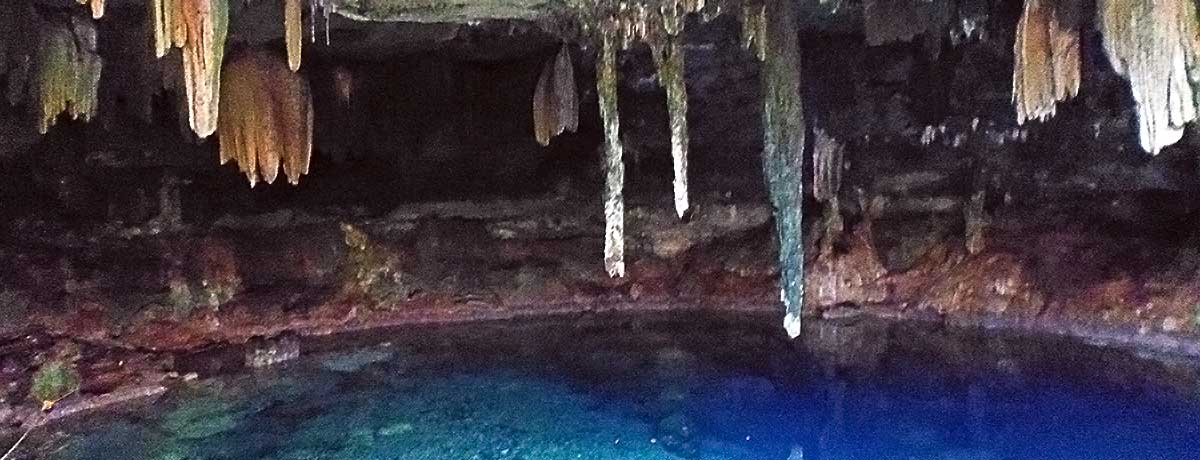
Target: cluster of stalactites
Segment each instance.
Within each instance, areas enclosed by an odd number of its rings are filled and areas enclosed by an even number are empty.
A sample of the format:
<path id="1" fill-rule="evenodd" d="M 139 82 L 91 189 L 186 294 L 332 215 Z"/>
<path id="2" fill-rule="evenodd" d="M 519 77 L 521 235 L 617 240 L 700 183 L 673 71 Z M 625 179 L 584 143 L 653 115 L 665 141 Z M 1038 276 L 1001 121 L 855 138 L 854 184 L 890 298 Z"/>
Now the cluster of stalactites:
<path id="1" fill-rule="evenodd" d="M 681 33 L 684 27 L 686 14 L 706 12 L 706 2 L 702 0 L 660 0 L 662 1 L 621 2 L 613 15 L 616 22 L 616 32 L 619 36 L 622 49 L 628 49 L 638 43 L 646 43 L 652 48 L 660 48 L 666 45 L 667 41 Z"/>
<path id="2" fill-rule="evenodd" d="M 97 52 L 97 31 L 93 20 L 72 16 L 66 24 L 46 24 L 40 31 L 34 78 L 29 88 L 38 112 L 38 131 L 44 135 L 60 115 L 65 113 L 73 119 L 91 120 L 97 109 L 97 95 L 103 62 Z"/>
<path id="3" fill-rule="evenodd" d="M 651 4 L 643 3 L 622 4 L 615 16 L 617 33 L 621 40 L 622 48 L 626 49 L 637 43 L 646 43 L 649 47 L 658 71 L 659 81 L 665 90 L 667 99 L 674 176 L 672 189 L 674 206 L 678 216 L 682 218 L 690 207 L 688 194 L 687 163 L 689 145 L 687 120 L 688 102 L 685 81 L 683 33 L 687 15 L 694 13 L 702 13 L 703 18 L 709 18 L 720 12 L 720 2 L 710 4 L 702 0 L 667 0 Z"/>
<path id="4" fill-rule="evenodd" d="M 317 27 L 318 18 L 322 19 L 324 35 L 324 42 L 327 46 L 330 42 L 330 18 L 333 13 L 338 13 L 351 19 L 362 21 L 368 21 L 371 19 L 364 17 L 356 17 L 352 14 L 346 12 L 338 11 L 336 3 L 332 0 L 309 0 L 310 14 L 310 39 L 312 43 L 316 43 L 318 34 Z"/>
<path id="5" fill-rule="evenodd" d="M 80 5 L 87 5 L 90 9 L 93 19 L 99 19 L 103 17 L 105 10 L 105 6 L 106 0 L 77 0 Z"/>
<path id="6" fill-rule="evenodd" d="M 1139 140 L 1144 151 L 1156 154 L 1164 147 L 1179 141 L 1183 133 L 1184 125 L 1197 117 L 1196 90 L 1192 83 L 1200 81 L 1200 69 L 1196 66 L 1200 58 L 1200 38 L 1198 34 L 1196 7 L 1193 0 L 1099 0 L 1098 5 L 1098 25 L 1103 37 L 1104 49 L 1114 70 L 1128 79 L 1137 111 Z"/>
<path id="7" fill-rule="evenodd" d="M 566 132 L 575 132 L 578 128 L 579 108 L 578 93 L 574 73 L 574 69 L 568 47 L 564 44 L 554 58 L 546 63 L 537 82 L 533 99 L 533 112 L 534 129 L 536 140 L 543 146 L 549 145 L 551 138 Z"/>
<path id="8" fill-rule="evenodd" d="M 705 19 L 710 18 L 719 12 L 715 6 L 708 8 L 704 0 L 666 0 L 637 2 L 598 2 L 580 10 L 597 18 L 600 51 L 597 61 L 597 90 L 604 133 L 605 196 L 605 239 L 604 258 L 606 271 L 613 277 L 624 276 L 624 211 L 623 188 L 624 184 L 623 147 L 620 140 L 617 101 L 618 72 L 616 54 L 641 42 L 649 45 L 659 72 L 660 81 L 667 93 L 674 172 L 673 190 L 675 209 L 681 218 L 689 208 L 687 192 L 687 97 L 684 79 L 684 54 L 681 36 L 687 14 L 704 13 Z M 552 117 L 549 111 L 539 110 L 539 95 L 535 93 L 534 109 L 535 131 L 543 143 L 560 128 L 560 122 Z M 542 80 L 553 80 L 544 72 Z M 545 119 L 538 122 L 539 114 Z"/>
<path id="9" fill-rule="evenodd" d="M 226 67 L 222 76 L 220 116 L 219 121 L 220 159 L 221 165 L 234 160 L 253 188 L 260 179 L 269 184 L 274 182 L 281 168 L 292 185 L 298 184 L 300 177 L 308 172 L 312 149 L 313 108 L 310 88 L 303 76 L 290 70 L 284 61 L 274 55 L 262 52 L 248 52 L 233 59 Z"/>
<path id="10" fill-rule="evenodd" d="M 1081 0 L 1026 0 L 1017 28 L 1014 49 L 1013 87 L 1012 100 L 1016 110 L 1018 125 L 1030 120 L 1043 121 L 1054 115 L 1057 103 L 1075 96 L 1079 92 L 1081 63 L 1080 44 L 1080 24 L 1082 5 Z"/>
<path id="11" fill-rule="evenodd" d="M 148 0 L 156 56 L 162 58 L 172 48 L 180 48 L 182 52 L 188 119 L 189 125 L 198 137 L 205 138 L 216 132 L 220 95 L 221 70 L 229 19 L 228 0 Z"/>

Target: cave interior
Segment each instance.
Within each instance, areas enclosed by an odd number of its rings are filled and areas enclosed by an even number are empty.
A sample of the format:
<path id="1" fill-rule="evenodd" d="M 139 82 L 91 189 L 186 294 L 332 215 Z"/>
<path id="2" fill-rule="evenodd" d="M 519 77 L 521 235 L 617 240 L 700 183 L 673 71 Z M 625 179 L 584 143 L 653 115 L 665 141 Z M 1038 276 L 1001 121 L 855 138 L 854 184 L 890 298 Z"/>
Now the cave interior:
<path id="1" fill-rule="evenodd" d="M 1102 337 L 1183 352 L 1200 348 L 1199 137 L 1192 127 L 1200 94 L 1200 18 L 1188 0 L 492 0 L 472 2 L 393 0 L 6 0 L 0 11 L 0 231 L 0 345 L 34 356 L 65 337 L 99 348 L 154 353 L 275 337 L 421 322 L 498 319 L 530 314 L 608 311 L 729 311 L 777 315 L 791 336 L 803 335 L 801 319 L 868 315 Z"/>

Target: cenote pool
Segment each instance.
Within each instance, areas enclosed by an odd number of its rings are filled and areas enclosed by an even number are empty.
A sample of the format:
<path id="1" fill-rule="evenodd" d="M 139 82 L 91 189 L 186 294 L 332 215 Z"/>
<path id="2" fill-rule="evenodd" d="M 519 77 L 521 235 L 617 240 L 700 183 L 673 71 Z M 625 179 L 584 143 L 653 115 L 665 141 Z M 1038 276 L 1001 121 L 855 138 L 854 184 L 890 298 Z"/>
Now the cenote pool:
<path id="1" fill-rule="evenodd" d="M 205 375 L 151 403 L 76 420 L 37 437 L 25 455 L 56 459 L 271 459 L 276 460 L 465 459 L 762 459 L 1200 459 L 1200 389 L 1193 363 L 1141 358 L 1123 352 L 1083 346 L 1065 341 L 948 332 L 930 327 L 861 321 L 841 324 L 812 322 L 798 341 L 787 340 L 773 318 L 760 320 L 644 318 L 579 318 L 464 326 L 411 328 L 349 337 L 322 338 L 304 342 L 302 357 L 273 367 Z"/>

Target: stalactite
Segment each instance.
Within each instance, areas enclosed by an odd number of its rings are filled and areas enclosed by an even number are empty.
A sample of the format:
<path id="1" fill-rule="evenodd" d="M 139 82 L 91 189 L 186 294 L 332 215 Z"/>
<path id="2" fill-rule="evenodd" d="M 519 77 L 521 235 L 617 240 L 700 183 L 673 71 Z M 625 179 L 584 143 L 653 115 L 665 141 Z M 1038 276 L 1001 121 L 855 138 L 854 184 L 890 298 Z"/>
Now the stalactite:
<path id="1" fill-rule="evenodd" d="M 283 0 L 284 4 L 284 20 L 285 40 L 287 51 L 289 68 L 294 71 L 299 70 L 301 62 L 303 35 L 302 30 L 302 9 L 301 0 Z"/>
<path id="2" fill-rule="evenodd" d="M 556 132 L 557 122 L 557 99 L 554 93 L 553 74 L 554 67 L 552 61 L 544 65 L 536 84 L 532 100 L 532 113 L 535 138 L 539 144 L 545 146 L 549 145 L 551 138 L 562 132 Z"/>
<path id="3" fill-rule="evenodd" d="M 174 34 L 175 28 L 175 19 L 178 15 L 177 0 L 149 0 L 147 4 L 149 8 L 148 16 L 152 29 L 152 33 L 156 57 L 163 58 L 171 48 L 175 46 Z"/>
<path id="4" fill-rule="evenodd" d="M 621 4 L 619 15 L 617 19 L 618 28 L 621 39 L 621 49 L 625 50 L 631 48 L 636 42 L 645 41 L 649 32 L 649 25 L 652 18 L 649 8 L 643 2 L 636 2 L 631 4 Z"/>
<path id="5" fill-rule="evenodd" d="M 1175 143 L 1182 137 L 1184 124 L 1196 119 L 1197 111 L 1191 82 L 1200 81 L 1200 71 L 1197 67 L 1200 40 L 1198 36 L 1196 5 L 1191 0 L 1100 0 L 1098 4 L 1099 28 L 1102 34 L 1105 52 L 1116 73 L 1125 76 L 1129 81 L 1138 117 L 1138 129 L 1141 148 L 1155 155 L 1164 147 Z"/>
<path id="6" fill-rule="evenodd" d="M 38 47 L 35 78 L 30 88 L 35 94 L 39 116 L 38 131 L 44 135 L 54 124 L 58 115 L 65 113 L 73 119 L 90 120 L 96 113 L 98 99 L 97 94 L 103 62 L 97 52 L 97 36 L 93 20 L 71 17 L 69 25 L 59 24 L 49 24 L 42 28 Z"/>
<path id="7" fill-rule="evenodd" d="M 800 51 L 794 11 L 795 3 L 789 0 L 766 0 L 764 36 L 771 45 L 766 47 L 762 70 L 764 98 L 763 120 L 764 138 L 763 165 L 769 193 L 775 213 L 776 230 L 778 235 L 781 281 L 781 299 L 787 309 L 783 325 L 790 337 L 796 337 L 800 333 L 804 294 L 803 188 L 802 172 L 805 126 L 800 89 Z"/>
<path id="8" fill-rule="evenodd" d="M 863 0 L 863 28 L 867 45 L 876 46 L 895 41 L 911 41 L 914 37 L 923 34 L 939 38 L 949 25 L 950 14 L 954 5 L 950 0 Z"/>
<path id="9" fill-rule="evenodd" d="M 976 255 L 982 252 L 985 248 L 984 233 L 988 225 L 987 215 L 984 207 L 986 195 L 984 190 L 978 190 L 973 193 L 964 209 L 965 241 L 965 247 L 970 255 Z"/>
<path id="10" fill-rule="evenodd" d="M 742 42 L 744 47 L 748 50 L 753 49 L 755 55 L 761 61 L 765 60 L 766 48 L 767 44 L 765 34 L 765 5 L 747 2 L 743 6 L 743 10 L 741 14 L 742 26 Z"/>
<path id="11" fill-rule="evenodd" d="M 89 6 L 93 19 L 99 19 L 103 17 L 105 10 L 105 6 L 106 0 L 76 0 L 81 5 L 85 5 Z"/>
<path id="12" fill-rule="evenodd" d="M 623 148 L 619 134 L 620 128 L 617 99 L 617 59 L 618 33 L 616 20 L 604 22 L 600 31 L 601 48 L 597 63 L 597 91 L 601 116 L 605 135 L 604 148 L 604 162 L 606 175 L 604 196 L 605 216 L 605 237 L 604 256 L 605 268 L 611 277 L 623 277 L 625 272 L 624 253 L 624 200 L 623 195 L 624 177 Z"/>
<path id="13" fill-rule="evenodd" d="M 1014 51 L 1013 89 L 1012 100 L 1016 108 L 1018 125 L 1028 120 L 1043 121 L 1054 115 L 1057 103 L 1075 96 L 1078 92 L 1080 83 L 1080 19 L 1082 6 L 1080 0 L 1027 0 L 1017 27 Z"/>
<path id="14" fill-rule="evenodd" d="M 688 103 L 684 73 L 684 50 L 681 44 L 682 38 L 676 35 L 668 38 L 668 44 L 655 52 L 660 82 L 666 90 L 674 174 L 673 187 L 674 204 L 678 216 L 682 219 L 690 207 L 688 194 L 687 161 L 689 144 L 687 119 Z"/>
<path id="15" fill-rule="evenodd" d="M 542 146 L 549 145 L 550 139 L 565 132 L 575 132 L 578 128 L 578 114 L 579 108 L 577 87 L 575 83 L 574 70 L 568 47 L 564 45 L 555 57 L 545 64 L 535 89 L 533 100 L 533 113 L 535 137 Z"/>
<path id="16" fill-rule="evenodd" d="M 220 76 L 228 25 L 228 0 L 150 0 L 149 5 L 156 55 L 161 58 L 173 47 L 182 48 L 184 83 L 187 100 L 189 126 L 202 139 L 216 131 L 220 89 Z"/>
<path id="17" fill-rule="evenodd" d="M 341 66 L 337 66 L 333 71 L 334 89 L 340 103 L 344 106 L 349 106 L 353 96 L 355 83 L 353 75 L 350 70 Z"/>
<path id="18" fill-rule="evenodd" d="M 253 188 L 260 178 L 269 184 L 275 180 L 281 167 L 291 184 L 298 184 L 300 177 L 308 172 L 312 146 L 312 127 L 313 113 L 310 89 L 302 75 L 291 71 L 278 57 L 260 52 L 249 52 L 234 59 L 226 67 L 222 76 L 222 103 L 219 116 L 220 159 L 221 165 L 234 160 Z"/>
<path id="19" fill-rule="evenodd" d="M 569 49 L 564 44 L 555 60 L 554 85 L 556 94 L 559 100 L 557 117 L 559 126 L 566 132 L 577 132 L 579 122 L 579 97 L 574 72 L 574 67 Z"/>
<path id="20" fill-rule="evenodd" d="M 321 11 L 321 15 L 323 19 L 324 43 L 326 46 L 330 45 L 330 28 L 331 14 L 336 11 L 336 6 L 333 2 L 333 0 L 309 0 L 314 4 L 320 4 L 316 7 Z M 312 20 L 315 24 L 316 15 L 313 15 Z M 315 42 L 315 32 L 313 39 Z"/>
<path id="21" fill-rule="evenodd" d="M 187 41 L 183 47 L 185 86 L 189 102 L 189 123 L 199 137 L 204 138 L 215 132 L 219 107 L 219 91 L 221 68 L 228 23 L 228 11 L 227 0 L 184 0 L 194 7 L 195 14 L 187 14 L 186 5 L 183 19 L 187 32 Z"/>
<path id="22" fill-rule="evenodd" d="M 990 0 L 957 0 L 956 5 L 956 19 L 950 35 L 952 45 L 958 46 L 972 39 L 987 40 L 987 27 L 985 27 L 989 20 L 992 6 Z"/>
<path id="23" fill-rule="evenodd" d="M 823 227 L 824 233 L 822 238 L 821 255 L 826 258 L 832 254 L 833 242 L 843 231 L 844 225 L 840 212 L 839 195 L 841 184 L 844 155 L 844 146 L 822 129 L 814 129 L 815 136 L 812 155 L 814 175 L 813 182 L 813 197 L 824 204 L 823 221 Z"/>

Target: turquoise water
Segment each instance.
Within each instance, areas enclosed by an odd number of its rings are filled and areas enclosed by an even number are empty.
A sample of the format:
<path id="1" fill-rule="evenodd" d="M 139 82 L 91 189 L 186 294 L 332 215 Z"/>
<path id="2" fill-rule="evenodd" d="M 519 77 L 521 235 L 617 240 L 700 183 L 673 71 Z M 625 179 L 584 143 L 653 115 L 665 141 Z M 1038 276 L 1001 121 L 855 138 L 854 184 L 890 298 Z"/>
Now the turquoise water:
<path id="1" fill-rule="evenodd" d="M 59 459 L 228 459 L 232 460 L 541 459 L 1191 459 L 1200 458 L 1200 403 L 1196 367 L 1186 362 L 1161 362 L 1065 342 L 955 334 L 927 328 L 869 323 L 809 324 L 801 341 L 787 341 L 773 320 L 753 321 L 615 318 L 407 330 L 305 343 L 302 358 L 270 368 L 204 377 L 148 406 L 84 419 L 40 440 L 30 456 Z"/>

